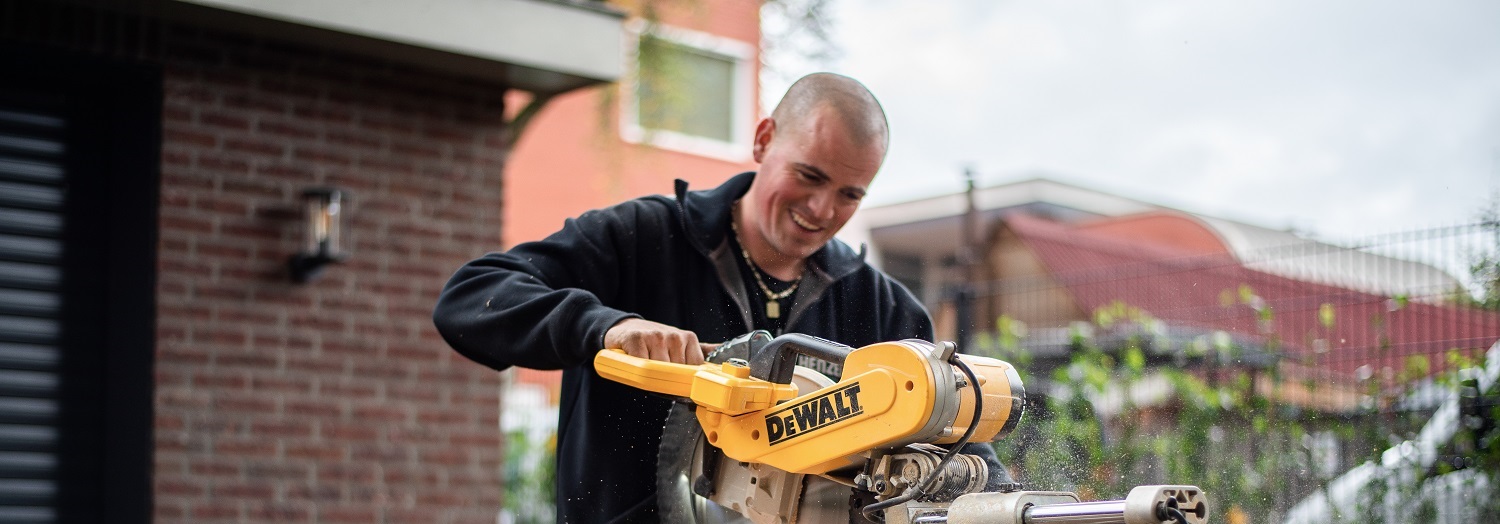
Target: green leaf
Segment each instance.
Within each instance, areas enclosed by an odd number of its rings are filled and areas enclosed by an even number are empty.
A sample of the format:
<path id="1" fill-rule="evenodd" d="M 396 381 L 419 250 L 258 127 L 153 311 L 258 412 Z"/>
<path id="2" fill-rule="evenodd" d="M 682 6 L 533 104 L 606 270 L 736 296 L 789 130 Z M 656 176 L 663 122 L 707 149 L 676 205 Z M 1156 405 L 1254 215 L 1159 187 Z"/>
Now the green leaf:
<path id="1" fill-rule="evenodd" d="M 1145 365 L 1145 358 L 1142 349 L 1133 345 L 1125 351 L 1123 356 L 1125 365 L 1128 370 L 1137 375 L 1143 372 Z"/>
<path id="2" fill-rule="evenodd" d="M 1407 381 L 1419 379 L 1427 376 L 1430 372 L 1430 362 L 1426 355 L 1410 355 L 1405 359 L 1403 369 L 1400 375 Z"/>
<path id="3" fill-rule="evenodd" d="M 1333 305 L 1328 303 L 1324 303 L 1319 307 L 1318 317 L 1320 324 L 1326 329 L 1331 329 L 1334 327 L 1335 317 L 1335 313 Z"/>

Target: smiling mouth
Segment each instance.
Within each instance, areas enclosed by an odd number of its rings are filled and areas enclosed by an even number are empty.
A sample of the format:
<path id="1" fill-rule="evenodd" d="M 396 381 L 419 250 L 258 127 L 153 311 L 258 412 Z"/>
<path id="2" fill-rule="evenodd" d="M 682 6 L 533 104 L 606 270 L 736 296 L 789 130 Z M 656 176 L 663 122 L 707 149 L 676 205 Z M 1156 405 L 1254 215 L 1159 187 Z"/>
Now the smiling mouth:
<path id="1" fill-rule="evenodd" d="M 816 226 L 802 218 L 800 215 L 795 212 L 790 212 L 793 221 L 802 229 L 812 232 L 819 232 L 823 230 L 823 227 Z"/>

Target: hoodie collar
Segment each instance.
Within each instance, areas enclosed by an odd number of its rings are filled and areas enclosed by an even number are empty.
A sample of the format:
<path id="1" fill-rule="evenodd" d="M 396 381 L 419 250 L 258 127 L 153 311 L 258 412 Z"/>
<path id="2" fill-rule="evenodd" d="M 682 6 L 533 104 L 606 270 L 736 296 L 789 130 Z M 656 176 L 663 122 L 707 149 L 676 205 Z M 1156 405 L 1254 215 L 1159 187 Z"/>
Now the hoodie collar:
<path id="1" fill-rule="evenodd" d="M 713 189 L 689 192 L 687 182 L 678 178 L 675 183 L 676 200 L 682 225 L 697 250 L 706 257 L 726 240 L 733 203 L 747 193 L 756 172 L 746 172 L 735 176 Z M 836 280 L 858 269 L 863 265 L 866 251 L 863 244 L 857 253 L 842 242 L 830 241 L 808 258 L 810 262 Z"/>

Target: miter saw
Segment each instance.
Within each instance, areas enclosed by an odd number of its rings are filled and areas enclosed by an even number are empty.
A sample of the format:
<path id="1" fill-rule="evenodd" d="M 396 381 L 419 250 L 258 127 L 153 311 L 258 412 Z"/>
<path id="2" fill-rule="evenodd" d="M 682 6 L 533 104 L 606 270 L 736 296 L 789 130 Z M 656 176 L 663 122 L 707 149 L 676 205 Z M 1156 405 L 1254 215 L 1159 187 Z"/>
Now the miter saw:
<path id="1" fill-rule="evenodd" d="M 1083 502 L 1070 492 L 1020 491 L 1018 485 L 986 486 L 992 472 L 981 458 L 956 452 L 963 444 L 992 442 L 1008 434 L 1020 420 L 1026 399 L 1016 369 L 1001 360 L 957 353 L 953 344 L 906 340 L 854 348 L 800 333 L 775 337 L 758 330 L 724 344 L 701 365 L 676 364 L 632 357 L 617 349 L 599 352 L 594 367 L 605 378 L 680 399 L 666 421 L 658 463 L 658 504 L 664 522 L 746 522 L 776 524 L 837 522 L 995 524 L 1087 523 L 1156 524 L 1204 524 L 1209 508 L 1201 490 L 1194 486 L 1140 486 L 1122 500 Z M 838 382 L 797 362 L 820 362 L 843 368 Z"/>

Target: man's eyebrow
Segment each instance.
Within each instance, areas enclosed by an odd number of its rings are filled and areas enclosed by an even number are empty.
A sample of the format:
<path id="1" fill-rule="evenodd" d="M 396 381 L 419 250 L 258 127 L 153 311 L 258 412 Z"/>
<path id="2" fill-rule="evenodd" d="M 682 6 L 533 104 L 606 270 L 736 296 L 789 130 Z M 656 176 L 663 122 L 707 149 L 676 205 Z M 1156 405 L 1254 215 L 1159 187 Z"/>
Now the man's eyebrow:
<path id="1" fill-rule="evenodd" d="M 795 166 L 816 175 L 824 180 L 832 180 L 832 178 L 819 168 L 812 165 L 800 162 L 792 162 Z M 866 188 L 857 186 L 847 186 L 845 189 L 855 192 L 859 198 L 863 198 L 867 193 Z"/>
<path id="2" fill-rule="evenodd" d="M 800 168 L 811 172 L 825 179 L 831 179 L 831 177 L 818 167 L 808 164 L 800 162 L 794 162 L 795 165 Z"/>

